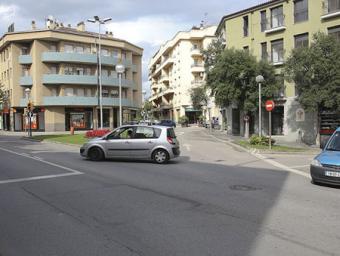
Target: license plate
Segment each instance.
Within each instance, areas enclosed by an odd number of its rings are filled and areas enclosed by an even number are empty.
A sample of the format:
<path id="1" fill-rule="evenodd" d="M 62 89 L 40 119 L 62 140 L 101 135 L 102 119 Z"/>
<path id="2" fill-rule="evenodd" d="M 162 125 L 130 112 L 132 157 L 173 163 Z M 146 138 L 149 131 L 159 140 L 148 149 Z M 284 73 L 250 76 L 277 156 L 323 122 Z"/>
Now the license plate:
<path id="1" fill-rule="evenodd" d="M 325 176 L 334 177 L 339 177 L 340 179 L 340 172 L 325 171 Z"/>

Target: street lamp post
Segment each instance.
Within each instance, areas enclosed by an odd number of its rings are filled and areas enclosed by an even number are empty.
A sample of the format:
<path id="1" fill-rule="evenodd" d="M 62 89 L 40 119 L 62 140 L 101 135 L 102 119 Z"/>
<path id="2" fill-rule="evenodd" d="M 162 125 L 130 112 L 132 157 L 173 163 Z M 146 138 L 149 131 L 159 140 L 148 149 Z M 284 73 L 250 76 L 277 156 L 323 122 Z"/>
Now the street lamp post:
<path id="1" fill-rule="evenodd" d="M 265 82 L 264 81 L 264 77 L 261 75 L 260 75 L 256 77 L 256 82 L 258 83 L 259 87 L 259 136 L 262 136 L 262 113 L 261 104 L 262 104 L 261 100 L 262 96 L 260 95 L 262 95 L 261 88 L 262 90 L 261 86 L 261 83 Z"/>
<path id="2" fill-rule="evenodd" d="M 31 90 L 30 88 L 26 88 L 25 90 L 25 94 L 27 102 L 27 115 L 29 124 L 29 128 L 28 133 L 29 137 L 32 137 L 32 131 L 31 116 L 32 114 L 31 109 L 30 94 Z"/>
<path id="3" fill-rule="evenodd" d="M 100 19 L 99 16 L 94 16 L 94 18 L 93 19 L 89 19 L 86 21 L 93 23 L 98 23 L 98 62 L 99 62 L 98 66 L 99 88 L 99 98 L 100 116 L 100 128 L 103 129 L 103 116 L 102 91 L 102 87 L 101 68 L 101 25 L 106 23 L 107 22 L 112 20 L 112 18 L 110 18 Z"/>
<path id="4" fill-rule="evenodd" d="M 118 73 L 119 81 L 119 125 L 122 126 L 122 75 L 125 71 L 125 66 L 121 64 L 117 64 L 119 65 L 116 65 L 116 72 Z"/>

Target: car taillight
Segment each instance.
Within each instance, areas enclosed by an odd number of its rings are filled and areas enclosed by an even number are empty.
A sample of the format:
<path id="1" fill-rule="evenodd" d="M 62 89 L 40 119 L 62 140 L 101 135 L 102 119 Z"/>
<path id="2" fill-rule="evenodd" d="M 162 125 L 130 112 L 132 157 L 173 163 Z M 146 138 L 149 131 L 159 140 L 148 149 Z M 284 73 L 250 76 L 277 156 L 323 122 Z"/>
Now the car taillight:
<path id="1" fill-rule="evenodd" d="M 173 139 L 174 138 L 168 137 L 167 136 L 167 140 L 169 143 L 174 145 L 175 143 Z"/>

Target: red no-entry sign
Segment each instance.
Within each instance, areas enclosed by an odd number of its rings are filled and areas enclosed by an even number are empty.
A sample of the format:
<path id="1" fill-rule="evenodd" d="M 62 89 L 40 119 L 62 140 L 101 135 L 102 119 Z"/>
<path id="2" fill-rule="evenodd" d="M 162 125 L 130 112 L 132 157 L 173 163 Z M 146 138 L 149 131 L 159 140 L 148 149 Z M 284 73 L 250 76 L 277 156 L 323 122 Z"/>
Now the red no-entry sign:
<path id="1" fill-rule="evenodd" d="M 265 107 L 268 112 L 270 112 L 275 108 L 275 104 L 274 101 L 270 100 L 267 100 L 265 103 Z"/>

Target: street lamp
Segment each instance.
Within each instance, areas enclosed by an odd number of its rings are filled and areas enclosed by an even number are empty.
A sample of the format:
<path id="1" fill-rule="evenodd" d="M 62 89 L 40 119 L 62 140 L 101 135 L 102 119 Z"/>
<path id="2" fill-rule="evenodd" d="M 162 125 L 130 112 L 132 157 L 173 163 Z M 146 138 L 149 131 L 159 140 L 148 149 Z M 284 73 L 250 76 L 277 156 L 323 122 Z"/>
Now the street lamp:
<path id="1" fill-rule="evenodd" d="M 30 88 L 26 88 L 25 90 L 25 94 L 27 102 L 27 111 L 28 109 L 27 113 L 29 124 L 29 129 L 28 133 L 29 137 L 32 137 L 31 116 L 32 114 L 31 109 L 30 94 L 31 90 Z"/>
<path id="2" fill-rule="evenodd" d="M 100 128 L 103 129 L 103 116 L 102 97 L 102 87 L 101 68 L 101 25 L 106 23 L 107 22 L 112 20 L 112 18 L 110 18 L 100 19 L 99 16 L 95 16 L 93 17 L 95 18 L 86 20 L 91 23 L 98 23 L 98 54 L 98 64 L 99 68 L 98 72 L 99 92 L 99 98 L 100 116 Z"/>
<path id="3" fill-rule="evenodd" d="M 262 104 L 261 99 L 261 83 L 265 82 L 264 81 L 264 77 L 261 75 L 260 75 L 256 77 L 256 81 L 259 85 L 259 136 L 262 136 L 262 117 L 261 102 Z"/>
<path id="4" fill-rule="evenodd" d="M 121 127 L 122 125 L 122 75 L 125 71 L 125 66 L 121 64 L 117 64 L 119 65 L 116 65 L 116 72 L 118 73 L 119 81 L 119 123 Z"/>

